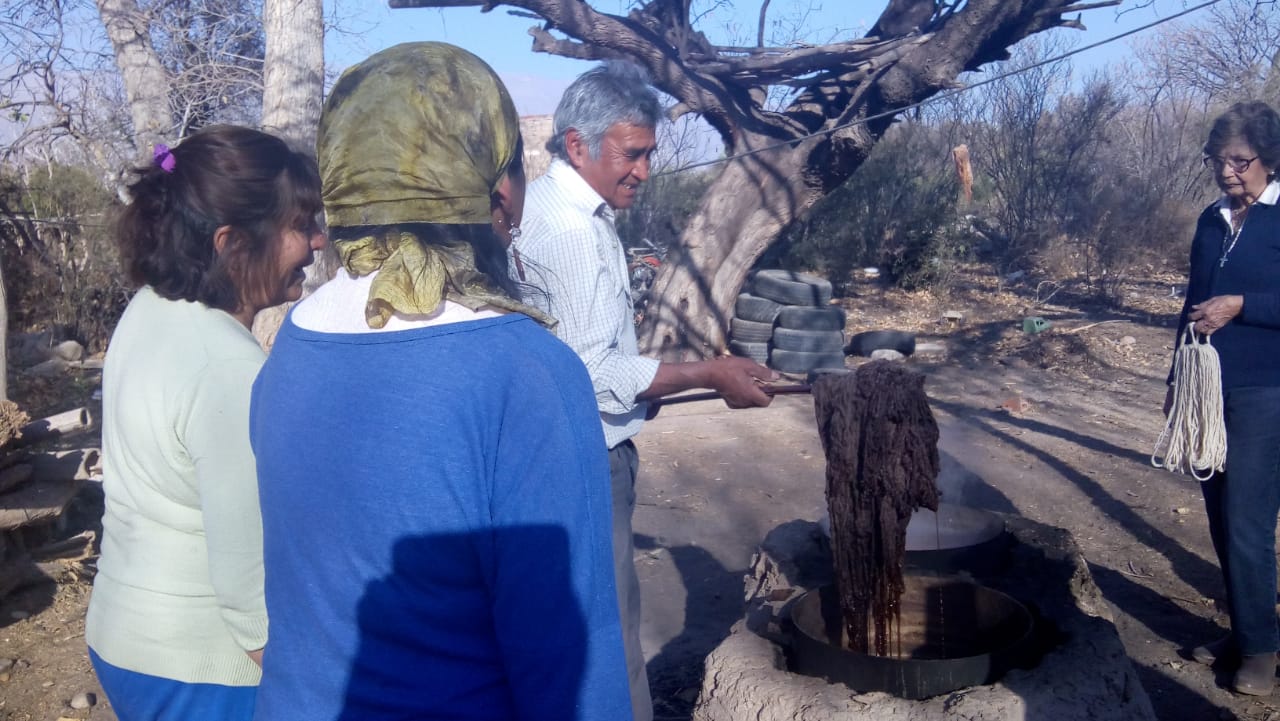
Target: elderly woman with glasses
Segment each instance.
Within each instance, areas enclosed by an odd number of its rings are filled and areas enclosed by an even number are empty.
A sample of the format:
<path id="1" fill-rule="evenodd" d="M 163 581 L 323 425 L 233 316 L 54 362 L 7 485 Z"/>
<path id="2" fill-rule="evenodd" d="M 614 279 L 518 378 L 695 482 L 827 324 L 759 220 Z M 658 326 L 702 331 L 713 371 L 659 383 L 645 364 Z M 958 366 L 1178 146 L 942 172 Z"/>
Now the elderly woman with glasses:
<path id="1" fill-rule="evenodd" d="M 1277 579 L 1275 553 L 1277 515 L 1280 511 L 1280 361 L 1280 248 L 1280 183 L 1276 183 L 1276 170 L 1280 165 L 1280 115 L 1263 101 L 1235 104 L 1215 120 L 1205 146 L 1205 161 L 1223 195 L 1200 215 L 1191 249 L 1189 282 L 1177 338 L 1191 325 L 1197 333 L 1208 335 L 1220 358 L 1227 445 L 1225 468 L 1202 485 L 1212 541 L 1223 572 L 1231 630 L 1224 638 L 1193 649 L 1192 656 L 1201 663 L 1225 662 L 1236 666 L 1233 690 L 1250 695 L 1269 695 L 1275 683 L 1277 650 L 1280 646 L 1275 608 Z"/>

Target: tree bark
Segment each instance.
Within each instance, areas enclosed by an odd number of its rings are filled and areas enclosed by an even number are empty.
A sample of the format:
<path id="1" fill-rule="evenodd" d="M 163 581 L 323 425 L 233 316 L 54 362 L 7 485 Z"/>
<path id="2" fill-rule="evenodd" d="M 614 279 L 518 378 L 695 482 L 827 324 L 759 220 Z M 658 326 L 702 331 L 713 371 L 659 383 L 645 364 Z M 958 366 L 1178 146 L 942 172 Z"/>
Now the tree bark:
<path id="1" fill-rule="evenodd" d="M 642 348 L 663 360 L 677 361 L 714 355 L 726 347 L 725 333 L 737 294 L 752 264 L 794 218 L 817 202 L 823 195 L 805 183 L 803 167 L 816 142 L 810 140 L 807 151 L 785 147 L 730 161 L 706 192 L 703 203 L 688 221 L 680 247 L 672 248 L 654 284 L 650 303 L 639 338 Z M 747 136 L 743 145 L 759 147 L 769 143 L 769 139 Z"/>
<path id="2" fill-rule="evenodd" d="M 324 38 L 323 10 L 321 0 L 263 0 L 263 23 L 266 41 L 263 74 L 264 83 L 262 125 L 265 130 L 277 134 L 301 148 L 314 149 L 323 100 Z"/>
<path id="3" fill-rule="evenodd" d="M 96 0 L 101 18 L 113 47 L 116 61 L 127 95 L 134 133 L 134 144 L 140 156 L 146 158 L 154 144 L 165 141 L 173 126 L 169 102 L 172 90 L 170 80 L 150 40 L 148 32 L 148 19 L 135 0 Z"/>
<path id="4" fill-rule="evenodd" d="M 263 0 L 263 22 L 266 40 L 264 65 L 263 128 L 279 135 L 295 146 L 313 154 L 323 101 L 324 39 L 323 5 L 321 0 Z M 254 320 L 253 333 L 268 351 L 292 303 L 262 310 Z M 304 293 L 309 293 L 332 277 L 338 266 L 334 253 L 321 250 L 315 254 L 315 262 L 306 269 L 307 278 L 304 284 Z"/>

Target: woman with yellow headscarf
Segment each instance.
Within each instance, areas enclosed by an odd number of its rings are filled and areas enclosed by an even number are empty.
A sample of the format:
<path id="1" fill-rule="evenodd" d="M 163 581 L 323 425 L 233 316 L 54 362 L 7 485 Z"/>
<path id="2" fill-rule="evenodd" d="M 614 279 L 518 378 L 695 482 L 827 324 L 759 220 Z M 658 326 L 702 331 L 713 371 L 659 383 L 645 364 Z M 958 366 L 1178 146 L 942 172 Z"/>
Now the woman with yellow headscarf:
<path id="1" fill-rule="evenodd" d="M 612 571 L 608 470 L 590 382 L 577 356 L 543 327 L 553 321 L 525 306 L 507 271 L 507 246 L 521 219 L 524 189 L 518 119 L 504 86 L 487 64 L 459 48 L 439 43 L 410 43 L 377 54 L 343 74 L 325 104 L 317 149 L 326 215 L 344 270 L 290 313 L 255 387 L 250 430 L 258 462 L 270 631 L 255 718 L 274 721 L 326 719 L 629 719 L 631 714 Z"/>

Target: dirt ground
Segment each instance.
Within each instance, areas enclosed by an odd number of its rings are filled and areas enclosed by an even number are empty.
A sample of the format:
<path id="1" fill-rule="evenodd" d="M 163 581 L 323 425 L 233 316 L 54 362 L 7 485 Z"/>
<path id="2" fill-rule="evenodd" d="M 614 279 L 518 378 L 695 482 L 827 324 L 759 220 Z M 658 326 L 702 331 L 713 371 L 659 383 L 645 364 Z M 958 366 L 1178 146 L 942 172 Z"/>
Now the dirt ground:
<path id="1" fill-rule="evenodd" d="M 1182 279 L 1162 278 L 1128 286 L 1119 305 L 1106 308 L 1063 290 L 1043 305 L 1033 304 L 1034 283 L 1001 290 L 991 277 L 974 272 L 945 297 L 886 290 L 871 281 L 858 282 L 843 302 L 850 312 L 849 332 L 880 328 L 907 329 L 946 345 L 946 353 L 914 356 L 905 362 L 928 375 L 926 387 L 942 431 L 944 500 L 1018 514 L 1072 531 L 1113 611 L 1119 632 L 1160 719 L 1280 720 L 1280 696 L 1256 699 L 1228 692 L 1229 675 L 1185 660 L 1185 648 L 1215 637 L 1224 629 L 1221 582 L 1209 541 L 1198 483 L 1151 467 L 1150 449 L 1162 423 L 1160 410 L 1179 300 L 1170 292 Z M 822 456 L 808 396 L 779 396 L 770 408 L 732 412 L 716 401 L 667 407 L 637 438 L 642 464 L 635 521 L 637 554 L 645 605 L 643 635 L 659 721 L 688 718 L 699 688 L 701 660 L 725 635 L 743 611 L 743 575 L 756 545 L 770 528 L 795 518 L 816 519 L 825 512 Z M 59 718 L 114 720 L 92 674 L 83 645 L 83 615 L 90 588 L 69 572 L 60 583 L 32 587 L 0 601 L 0 668 L 0 712 L 0 721 L 54 721 Z M 101 498 L 92 486 L 78 498 L 64 533 L 90 525 Z M 1020 320 L 1028 314 L 1046 317 L 1053 325 L 1038 336 L 1021 333 Z M 81 691 L 97 695 L 97 705 L 76 711 L 67 704 Z M 966 315 L 961 323 L 941 319 L 951 309 Z M 87 394 L 92 384 L 80 378 L 75 386 Z M 23 379 L 11 385 L 21 397 Z"/>

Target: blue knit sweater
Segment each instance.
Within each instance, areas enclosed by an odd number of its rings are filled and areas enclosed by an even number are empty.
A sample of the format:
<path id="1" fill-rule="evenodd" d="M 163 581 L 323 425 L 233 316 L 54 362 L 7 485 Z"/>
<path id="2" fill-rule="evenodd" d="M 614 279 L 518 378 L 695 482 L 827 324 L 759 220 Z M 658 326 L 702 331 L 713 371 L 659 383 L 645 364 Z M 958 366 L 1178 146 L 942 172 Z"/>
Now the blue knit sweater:
<path id="1" fill-rule="evenodd" d="M 1270 189 L 1260 201 L 1251 206 L 1239 237 L 1224 265 L 1220 263 L 1224 250 L 1230 243 L 1229 228 L 1216 203 L 1208 207 L 1199 217 L 1190 255 L 1190 278 L 1176 338 L 1180 343 L 1191 306 L 1220 295 L 1243 295 L 1243 309 L 1238 316 L 1209 337 L 1221 358 L 1223 389 L 1260 386 L 1280 386 L 1280 206 L 1273 201 L 1275 191 Z"/>
<path id="2" fill-rule="evenodd" d="M 586 369 L 570 349 L 524 316 L 510 316 L 386 333 L 348 334 L 313 332 L 286 322 L 254 387 L 250 432 L 258 462 L 263 521 L 269 636 L 255 718 L 265 721 L 391 720 L 548 721 L 631 719 L 631 710 L 611 561 L 611 514 L 608 461 Z"/>

